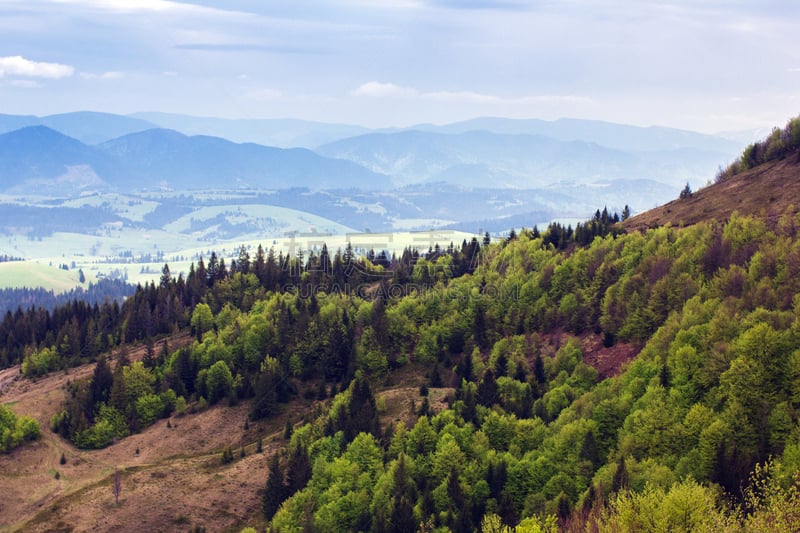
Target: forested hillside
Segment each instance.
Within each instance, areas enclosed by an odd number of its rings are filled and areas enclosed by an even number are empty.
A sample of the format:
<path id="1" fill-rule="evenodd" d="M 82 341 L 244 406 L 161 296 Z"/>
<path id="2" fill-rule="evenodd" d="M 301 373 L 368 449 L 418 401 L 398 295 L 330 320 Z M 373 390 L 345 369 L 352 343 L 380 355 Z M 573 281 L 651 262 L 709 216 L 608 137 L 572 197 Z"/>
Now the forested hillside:
<path id="1" fill-rule="evenodd" d="M 91 316 L 98 334 L 73 337 L 68 328 L 85 323 L 59 314 L 60 340 L 26 352 L 21 370 L 31 377 L 114 347 L 120 354 L 113 366 L 101 358 L 90 381 L 74 381 L 51 428 L 82 447 L 102 447 L 172 413 L 203 410 L 209 403 L 250 401 L 250 419 L 277 416 L 301 389 L 323 401 L 292 434 L 284 453 L 273 456 L 264 496 L 264 514 L 275 530 L 412 530 L 416 528 L 497 531 L 504 524 L 524 531 L 595 524 L 632 530 L 738 530 L 768 519 L 789 530 L 797 528 L 797 475 L 800 465 L 800 326 L 798 217 L 789 213 L 773 223 L 733 214 L 727 222 L 707 221 L 682 230 L 668 227 L 621 235 L 606 212 L 599 214 L 576 229 L 552 225 L 547 231 L 525 230 L 496 245 L 464 242 L 420 257 L 356 259 L 349 250 L 329 256 L 326 250 L 304 262 L 260 252 L 252 262 L 245 250 L 230 269 L 215 258 L 193 270 L 187 280 L 171 278 L 167 267 L 160 285 L 144 287 L 121 308 Z M 420 386 L 420 403 L 402 417 L 388 420 L 386 400 L 376 401 L 375 393 L 403 377 Z M 196 340 L 191 346 L 173 351 L 157 337 L 190 325 Z M 126 345 L 139 341 L 148 345 L 143 362 L 129 362 Z M 431 390 L 443 390 L 448 404 L 434 407 L 425 396 Z"/>
<path id="2" fill-rule="evenodd" d="M 589 247 L 558 253 L 525 232 L 504 246 L 489 249 L 477 274 L 449 282 L 445 292 L 405 298 L 387 306 L 389 336 L 400 357 L 427 368 L 433 382 L 436 367 L 453 369 L 455 390 L 450 407 L 436 414 L 421 409 L 417 421 L 356 436 L 339 429 L 355 385 L 314 422 L 295 432 L 287 454 L 289 462 L 300 449 L 314 467 L 298 491 L 293 464 L 286 469 L 288 491 L 295 493 L 279 508 L 269 499 L 265 509 L 277 530 L 388 530 L 399 523 L 466 530 L 524 523 L 524 528 L 548 527 L 546 516 L 556 515 L 562 527 L 578 527 L 584 521 L 631 530 L 759 530 L 758 521 L 769 515 L 775 529 L 796 529 L 797 511 L 781 516 L 797 499 L 796 487 L 800 456 L 797 413 L 800 342 L 797 318 L 798 219 L 786 217 L 772 230 L 762 221 L 734 216 L 726 223 L 704 223 L 682 231 L 666 228 L 618 237 L 597 238 Z M 642 346 L 639 355 L 616 376 L 600 381 L 596 370 L 585 363 L 584 342 L 596 334 L 609 346 L 623 341 Z M 772 458 L 773 462 L 755 489 L 746 490 L 752 472 Z M 546 341 L 561 330 L 575 335 L 555 347 Z M 375 375 L 368 358 L 357 358 L 365 370 Z M 744 514 L 725 506 L 743 504 Z"/>

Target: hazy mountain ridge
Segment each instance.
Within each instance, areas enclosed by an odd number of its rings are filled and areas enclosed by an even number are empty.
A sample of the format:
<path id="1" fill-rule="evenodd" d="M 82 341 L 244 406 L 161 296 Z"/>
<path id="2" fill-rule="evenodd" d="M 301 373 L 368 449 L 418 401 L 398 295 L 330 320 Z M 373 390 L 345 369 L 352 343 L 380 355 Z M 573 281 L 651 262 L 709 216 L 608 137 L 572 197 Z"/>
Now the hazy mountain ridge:
<path id="1" fill-rule="evenodd" d="M 391 175 L 394 185 L 443 180 L 467 186 L 485 186 L 487 182 L 499 187 L 531 187 L 561 181 L 585 182 L 594 179 L 652 179 L 674 185 L 689 181 L 697 186 L 708 180 L 720 164 L 734 156 L 743 146 L 740 137 L 729 138 L 658 126 L 643 127 L 590 120 L 564 118 L 554 121 L 484 117 L 445 125 L 420 124 L 405 128 L 370 129 L 351 125 L 331 124 L 289 119 L 217 119 L 158 113 L 138 113 L 133 116 L 189 134 L 215 135 L 241 142 L 253 142 L 283 147 L 302 146 L 330 156 L 351 160 L 376 172 Z M 477 150 L 469 144 L 469 139 L 479 137 Z M 523 160 L 528 168 L 521 169 L 515 164 Z M 525 144 L 513 136 L 527 136 Z M 366 146 L 367 139 L 373 140 L 375 146 Z M 531 152 L 537 152 L 541 158 L 537 161 Z M 499 152 L 496 146 L 509 145 Z M 539 139 L 538 146 L 532 144 L 534 138 Z"/>
<path id="2" fill-rule="evenodd" d="M 657 151 L 683 147 L 691 147 L 724 152 L 740 148 L 743 141 L 732 139 L 718 135 L 710 135 L 686 130 L 657 126 L 644 127 L 593 120 L 566 118 L 550 121 L 535 119 L 514 119 L 487 117 L 482 117 L 440 126 L 425 124 L 412 127 L 411 129 L 441 133 L 455 134 L 473 131 L 487 131 L 499 134 L 525 134 L 546 136 L 556 140 L 565 141 L 579 140 L 596 143 L 609 148 L 627 151 Z M 730 132 L 731 135 L 741 135 L 746 132 Z"/>
<path id="3" fill-rule="evenodd" d="M 83 168 L 84 173 L 88 173 L 88 166 L 93 172 L 110 176 L 118 171 L 116 162 L 100 151 L 45 126 L 33 125 L 0 135 L 0 182 L 3 190 L 17 192 L 25 188 L 25 183 L 29 184 L 29 189 L 40 194 L 55 193 L 59 180 L 64 181 L 75 168 Z"/>
<path id="4" fill-rule="evenodd" d="M 514 227 L 541 225 L 555 219 L 571 222 L 583 220 L 603 206 L 619 211 L 628 204 L 635 214 L 675 198 L 686 181 L 696 188 L 714 177 L 716 169 L 736 156 L 738 143 L 717 137 L 667 128 L 648 128 L 574 119 L 553 121 L 483 118 L 441 126 L 424 125 L 392 130 L 370 130 L 361 127 L 294 120 L 227 120 L 149 113 L 128 116 L 83 112 L 43 117 L 0 115 L 0 131 L 17 128 L 0 135 L 0 193 L 65 198 L 90 195 L 90 204 L 109 213 L 108 220 L 121 222 L 128 231 L 158 230 L 165 250 L 174 240 L 163 230 L 183 215 L 199 217 L 199 209 L 212 204 L 221 210 L 210 219 L 203 218 L 203 242 L 261 233 L 275 235 L 297 227 L 296 218 L 278 220 L 242 206 L 256 204 L 313 213 L 329 221 L 320 227 L 344 227 L 375 231 L 415 230 L 445 227 L 499 233 Z M 283 149 L 247 142 L 239 144 L 209 134 L 220 131 L 241 140 L 267 138 L 286 143 L 329 141 L 314 151 L 304 148 Z M 48 235 L 59 231 L 56 223 L 29 225 L 21 229 L 9 218 L 9 234 Z M 85 235 L 107 233 L 95 216 L 85 228 Z M 203 199 L 200 191 L 222 191 L 219 202 Z M 15 199 L 8 199 L 3 209 L 7 217 L 13 217 Z M 192 191 L 184 200 L 176 200 L 172 191 Z M 62 205 L 61 200 L 49 204 L 34 200 L 32 205 L 43 207 Z M 115 192 L 129 195 L 122 205 L 113 199 Z M 80 214 L 69 211 L 70 231 Z M 154 124 L 181 126 L 183 131 L 164 129 Z M 86 139 L 103 139 L 103 143 L 87 144 Z M 85 202 L 63 204 L 75 209 Z"/>
<path id="5" fill-rule="evenodd" d="M 299 184 L 319 188 L 341 188 L 358 187 L 368 189 L 380 187 L 385 179 L 350 162 L 326 158 L 306 149 L 282 149 L 251 144 L 236 144 L 224 139 L 204 136 L 189 137 L 175 131 L 152 129 L 130 134 L 92 147 L 44 126 L 32 126 L 0 135 L 0 178 L 5 190 L 34 190 L 41 192 L 42 180 L 51 180 L 53 184 L 68 175 L 72 167 L 84 167 L 85 172 L 93 171 L 106 184 L 124 191 L 153 187 L 199 189 L 203 188 L 236 187 L 285 188 Z"/>
<path id="6" fill-rule="evenodd" d="M 590 183 L 598 180 L 621 179 L 649 179 L 675 185 L 688 181 L 701 183 L 710 177 L 721 162 L 730 159 L 735 152 L 712 151 L 704 147 L 686 146 L 673 146 L 646 152 L 609 148 L 593 141 L 575 140 L 558 140 L 538 134 L 502 134 L 485 131 L 469 131 L 458 133 L 445 133 L 411 130 L 394 133 L 373 133 L 338 141 L 319 147 L 318 152 L 327 156 L 348 159 L 375 171 L 392 176 L 397 185 L 427 181 L 448 181 L 467 186 L 485 186 L 488 178 L 499 187 L 527 188 L 548 186 L 558 182 Z"/>
<path id="7" fill-rule="evenodd" d="M 46 126 L 89 145 L 96 144 L 131 133 L 157 127 L 155 124 L 138 118 L 100 112 L 81 111 L 40 117 L 34 116 L 0 115 L 0 133 L 5 133 L 29 126 Z"/>
<path id="8" fill-rule="evenodd" d="M 312 149 L 317 146 L 337 140 L 370 132 L 369 128 L 353 125 L 324 123 L 294 119 L 225 119 L 206 117 L 198 117 L 166 113 L 144 112 L 131 115 L 131 117 L 145 120 L 162 128 L 178 130 L 188 135 L 208 135 L 226 138 L 235 142 L 248 142 L 284 148 L 302 147 Z"/>

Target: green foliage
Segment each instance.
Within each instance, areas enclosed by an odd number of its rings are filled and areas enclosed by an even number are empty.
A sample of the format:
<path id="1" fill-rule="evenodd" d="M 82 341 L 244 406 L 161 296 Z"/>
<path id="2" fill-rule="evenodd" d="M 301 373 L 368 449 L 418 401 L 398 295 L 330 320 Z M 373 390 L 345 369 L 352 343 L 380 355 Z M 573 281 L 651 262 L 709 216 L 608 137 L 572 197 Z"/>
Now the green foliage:
<path id="1" fill-rule="evenodd" d="M 794 278 L 780 274 L 789 245 L 759 221 L 734 216 L 724 225 L 700 225 L 678 231 L 667 227 L 644 234 L 600 238 L 565 255 L 525 232 L 503 246 L 488 249 L 482 276 L 449 282 L 453 290 L 480 296 L 481 284 L 496 283 L 495 297 L 465 304 L 429 295 L 410 296 L 387 305 L 386 317 L 401 350 L 410 350 L 414 362 L 428 369 L 449 359 L 460 382 L 451 407 L 433 417 L 422 416 L 411 426 L 398 425 L 382 459 L 356 466 L 339 451 L 331 435 L 345 435 L 344 443 L 358 434 L 349 429 L 354 385 L 332 401 L 326 429 L 303 432 L 305 441 L 327 463 L 351 472 L 347 485 L 328 467 L 314 472 L 307 486 L 286 502 L 272 524 L 299 528 L 308 523 L 302 508 L 312 505 L 315 526 L 382 528 L 395 511 L 406 517 L 410 506 L 418 523 L 458 529 L 484 521 L 487 528 L 502 529 L 547 513 L 574 517 L 582 502 L 609 497 L 610 507 L 596 521 L 601 530 L 686 530 L 743 525 L 741 517 L 727 508 L 719 486 L 731 493 L 746 482 L 752 468 L 773 453 L 799 464 L 797 400 L 800 380 L 800 327 L 792 298 L 780 300 L 778 294 L 800 289 Z M 584 338 L 599 331 L 607 348 L 623 340 L 642 347 L 640 355 L 619 376 L 601 381 L 596 370 L 586 363 L 579 337 L 560 337 L 556 348 L 541 336 L 564 329 Z M 363 365 L 369 346 L 378 351 L 379 341 L 369 323 L 356 351 L 366 373 L 378 378 L 391 371 L 388 367 Z M 402 456 L 414 486 L 393 497 L 392 476 Z M 374 488 L 352 484 L 366 469 L 379 478 Z M 455 499 L 480 510 L 466 514 L 452 505 Z M 313 503 L 335 491 L 337 505 L 326 499 L 325 510 Z M 371 524 L 356 509 L 363 505 L 373 511 Z M 356 320 L 367 325 L 372 312 L 366 307 Z M 465 334 L 462 351 L 452 352 L 459 334 Z"/>
<path id="2" fill-rule="evenodd" d="M 214 323 L 214 318 L 210 306 L 204 303 L 199 303 L 193 310 L 190 323 L 195 332 L 198 340 L 202 339 L 204 333 L 210 330 Z"/>
<path id="3" fill-rule="evenodd" d="M 40 428 L 38 422 L 34 419 L 28 416 L 18 416 L 6 405 L 0 404 L 0 453 L 7 453 L 13 449 L 27 441 L 32 441 L 38 439 L 40 435 Z"/>
<path id="4" fill-rule="evenodd" d="M 216 361 L 208 370 L 206 377 L 206 386 L 207 396 L 209 403 L 213 404 L 230 394 L 234 379 L 227 364 L 223 361 Z"/>
<path id="5" fill-rule="evenodd" d="M 796 531 L 800 528 L 800 472 L 795 465 L 788 467 L 779 462 L 771 462 L 756 467 L 751 477 L 750 483 L 745 492 L 745 501 L 751 512 L 744 517 L 744 531 L 772 531 L 784 533 Z"/>
<path id="6" fill-rule="evenodd" d="M 722 531 L 730 527 L 727 517 L 720 507 L 719 494 L 710 489 L 690 480 L 674 485 L 667 490 L 651 485 L 647 486 L 642 492 L 621 492 L 612 499 L 608 509 L 604 511 L 597 525 L 600 531 L 637 532 L 657 533 L 665 531 L 700 532 Z"/>
<path id="7" fill-rule="evenodd" d="M 25 357 L 22 363 L 21 370 L 24 376 L 29 378 L 38 377 L 45 375 L 49 372 L 58 368 L 59 363 L 58 359 L 58 355 L 55 350 L 48 347 L 45 347 L 40 350 L 34 351 Z"/>
<path id="8" fill-rule="evenodd" d="M 127 396 L 127 403 L 133 403 L 141 397 L 153 393 L 153 386 L 155 378 L 150 370 L 144 367 L 142 361 L 137 361 L 128 366 L 123 367 L 124 389 Z"/>
<path id="9" fill-rule="evenodd" d="M 129 430 L 121 413 L 115 408 L 101 404 L 99 412 L 95 419 L 95 423 L 88 428 L 77 433 L 74 437 L 74 441 L 77 446 L 82 448 L 95 449 L 102 448 L 111 444 L 115 439 L 124 437 L 129 434 Z"/>
<path id="10" fill-rule="evenodd" d="M 160 396 L 153 394 L 146 394 L 136 399 L 136 412 L 138 420 L 142 425 L 147 426 L 151 424 L 165 415 L 165 406 L 164 402 Z"/>
<path id="11" fill-rule="evenodd" d="M 783 129 L 774 128 L 769 136 L 763 140 L 747 146 L 740 157 L 726 168 L 719 171 L 716 177 L 717 182 L 723 181 L 739 173 L 750 169 L 767 162 L 783 159 L 800 146 L 800 116 L 789 120 Z"/>

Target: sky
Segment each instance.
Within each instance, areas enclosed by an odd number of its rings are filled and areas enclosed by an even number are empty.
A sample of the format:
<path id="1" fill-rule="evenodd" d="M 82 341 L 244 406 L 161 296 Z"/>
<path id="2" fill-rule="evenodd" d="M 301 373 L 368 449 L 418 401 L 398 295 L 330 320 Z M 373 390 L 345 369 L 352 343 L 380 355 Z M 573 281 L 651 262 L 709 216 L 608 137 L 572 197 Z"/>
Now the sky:
<path id="1" fill-rule="evenodd" d="M 565 116 L 642 125 L 661 125 L 711 133 L 781 126 L 800 111 L 800 3 L 795 0 L 496 0 L 226 0 L 0 0 L 0 113 L 43 115 L 83 110 L 122 113 L 153 111 L 231 118 L 291 118 L 379 127 L 452 122 L 482 116 L 554 120 Z"/>

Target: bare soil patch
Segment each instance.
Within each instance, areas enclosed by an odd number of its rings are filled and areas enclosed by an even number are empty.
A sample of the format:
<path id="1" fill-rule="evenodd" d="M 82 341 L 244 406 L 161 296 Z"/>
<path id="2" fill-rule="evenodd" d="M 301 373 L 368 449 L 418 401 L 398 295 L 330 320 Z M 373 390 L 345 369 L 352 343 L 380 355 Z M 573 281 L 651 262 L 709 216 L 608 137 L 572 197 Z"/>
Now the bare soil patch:
<path id="1" fill-rule="evenodd" d="M 599 379 L 601 380 L 618 375 L 622 372 L 626 364 L 634 359 L 641 350 L 641 346 L 630 343 L 618 342 L 610 347 L 604 346 L 600 334 L 586 333 L 579 336 L 584 362 L 597 370 Z M 543 342 L 542 355 L 554 357 L 559 348 L 566 343 L 568 338 L 576 336 L 560 330 L 541 335 Z"/>

